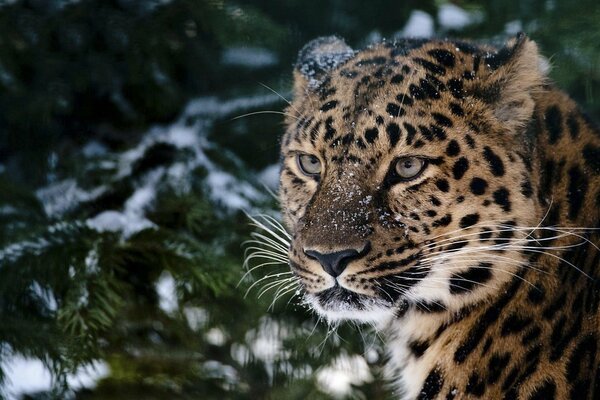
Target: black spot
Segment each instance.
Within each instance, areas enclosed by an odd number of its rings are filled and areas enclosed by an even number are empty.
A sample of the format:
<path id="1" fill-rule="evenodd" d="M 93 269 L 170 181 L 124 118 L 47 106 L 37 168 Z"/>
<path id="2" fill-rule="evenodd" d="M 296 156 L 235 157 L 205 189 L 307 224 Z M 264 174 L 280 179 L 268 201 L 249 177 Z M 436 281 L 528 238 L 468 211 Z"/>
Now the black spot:
<path id="1" fill-rule="evenodd" d="M 436 87 L 437 90 L 441 92 L 446 91 L 447 89 L 443 82 L 438 79 L 434 76 L 430 74 L 426 74 L 425 79 L 426 80 L 431 84 Z"/>
<path id="2" fill-rule="evenodd" d="M 352 133 L 348 133 L 342 137 L 342 143 L 343 145 L 347 145 L 354 141 L 354 136 Z"/>
<path id="3" fill-rule="evenodd" d="M 382 125 L 384 122 L 384 121 L 383 117 L 378 115 L 376 118 L 376 122 L 378 125 Z"/>
<path id="4" fill-rule="evenodd" d="M 424 146 L 425 144 L 426 143 L 419 139 L 414 143 L 413 147 L 416 148 L 420 148 Z"/>
<path id="5" fill-rule="evenodd" d="M 464 111 L 461 106 L 456 103 L 451 103 L 450 106 L 451 113 L 456 116 L 462 117 L 463 115 L 464 117 Z"/>
<path id="6" fill-rule="evenodd" d="M 403 109 L 398 105 L 394 103 L 388 103 L 386 109 L 386 110 L 390 116 L 395 117 L 403 116 L 405 113 Z"/>
<path id="7" fill-rule="evenodd" d="M 563 315 L 557 323 L 553 327 L 551 338 L 551 347 L 552 351 L 550 357 L 550 361 L 556 361 L 561 358 L 568 346 L 575 337 L 581 334 L 582 314 L 578 313 L 574 323 L 570 327 L 568 330 L 564 331 L 564 328 L 567 321 L 567 317 Z"/>
<path id="8" fill-rule="evenodd" d="M 475 149 L 475 142 L 473 138 L 469 135 L 467 135 L 469 134 L 465 135 L 465 139 L 467 143 L 468 146 L 473 149 L 474 147 Z"/>
<path id="9" fill-rule="evenodd" d="M 569 205 L 568 217 L 572 220 L 576 219 L 584 202 L 588 187 L 588 180 L 578 167 L 574 165 L 568 172 L 569 182 L 568 187 L 567 198 Z"/>
<path id="10" fill-rule="evenodd" d="M 485 342 L 482 348 L 482 352 L 481 353 L 483 357 L 489 350 L 493 342 L 493 339 L 490 337 L 488 337 Z"/>
<path id="11" fill-rule="evenodd" d="M 495 241 L 496 244 L 509 244 L 510 242 L 509 238 L 510 240 L 514 235 L 514 231 L 508 227 L 504 227 L 504 229 L 501 229 L 496 240 Z M 499 250 L 502 250 L 502 247 L 500 247 Z"/>
<path id="12" fill-rule="evenodd" d="M 491 84 L 487 85 L 481 86 L 472 90 L 472 96 L 479 99 L 488 104 L 494 104 L 499 100 L 501 91 L 499 84 Z"/>
<path id="13" fill-rule="evenodd" d="M 493 231 L 489 229 L 491 228 L 483 227 L 479 236 L 480 240 L 484 241 L 490 239 L 493 233 Z"/>
<path id="14" fill-rule="evenodd" d="M 553 319 L 553 318 L 557 311 L 563 307 L 565 302 L 566 296 L 567 295 L 563 293 L 562 295 L 557 298 L 550 304 L 544 309 L 543 314 L 542 314 L 545 319 L 549 320 Z"/>
<path id="15" fill-rule="evenodd" d="M 506 188 L 502 187 L 500 189 L 496 190 L 493 194 L 494 202 L 502 207 L 502 208 L 505 212 L 509 212 L 511 209 L 511 205 L 509 197 L 510 197 L 510 193 Z"/>
<path id="16" fill-rule="evenodd" d="M 455 251 L 460 249 L 466 246 L 469 242 L 468 240 L 459 240 L 455 242 L 454 242 L 448 246 L 446 250 L 449 252 Z"/>
<path id="17" fill-rule="evenodd" d="M 545 115 L 545 122 L 549 135 L 549 140 L 551 144 L 556 143 L 560 137 L 562 132 L 562 116 L 560 111 L 557 106 L 551 106 L 546 110 Z"/>
<path id="18" fill-rule="evenodd" d="M 432 131 L 435 137 L 440 140 L 445 140 L 447 137 L 445 132 L 443 129 L 436 125 L 432 125 L 431 128 Z"/>
<path id="19" fill-rule="evenodd" d="M 427 60 L 417 57 L 413 60 L 417 63 L 421 65 L 426 69 L 432 73 L 436 75 L 444 75 L 446 71 L 442 66 L 433 63 Z"/>
<path id="20" fill-rule="evenodd" d="M 555 399 L 556 385 L 553 381 L 545 381 L 542 385 L 534 389 L 533 393 L 531 395 L 527 400 L 551 400 Z M 584 398 L 582 397 L 576 397 L 578 398 Z"/>
<path id="21" fill-rule="evenodd" d="M 529 289 L 528 294 L 528 299 L 531 303 L 535 304 L 539 304 L 544 300 L 545 296 L 545 291 L 543 287 L 535 286 L 534 286 Z"/>
<path id="22" fill-rule="evenodd" d="M 413 99 L 409 96 L 405 94 L 400 94 L 396 96 L 396 100 L 400 103 L 400 105 L 412 106 L 414 102 L 413 103 Z"/>
<path id="23" fill-rule="evenodd" d="M 471 330 L 471 331 L 465 334 L 465 339 L 458 347 L 454 354 L 454 361 L 459 364 L 465 361 L 469 355 L 473 352 L 480 342 L 487 330 L 499 317 L 502 311 L 514 296 L 522 284 L 522 277 L 518 274 L 512 281 L 509 287 L 495 303 L 488 307 L 478 322 Z"/>
<path id="24" fill-rule="evenodd" d="M 485 383 L 479 376 L 477 372 L 473 372 L 470 376 L 466 388 L 466 392 L 473 395 L 477 397 L 481 397 L 485 393 L 486 387 Z"/>
<path id="25" fill-rule="evenodd" d="M 576 139 L 578 137 L 580 128 L 579 127 L 579 123 L 578 123 L 576 115 L 574 113 L 570 113 L 567 119 L 567 124 L 572 139 Z"/>
<path id="26" fill-rule="evenodd" d="M 431 217 L 435 217 L 437 214 L 437 212 L 433 210 L 427 210 L 426 213 L 427 216 Z"/>
<path id="27" fill-rule="evenodd" d="M 447 180 L 443 179 L 438 179 L 435 183 L 438 189 L 443 192 L 448 192 L 449 190 L 449 184 Z"/>
<path id="28" fill-rule="evenodd" d="M 325 112 L 334 108 L 338 105 L 338 101 L 336 100 L 332 100 L 322 105 L 320 109 L 321 111 Z"/>
<path id="29" fill-rule="evenodd" d="M 428 348 L 429 346 L 429 342 L 427 341 L 412 341 L 409 343 L 409 347 L 411 351 L 416 358 L 420 358 Z"/>
<path id="30" fill-rule="evenodd" d="M 567 382 L 574 382 L 579 376 L 581 372 L 586 373 L 592 369 L 597 349 L 597 340 L 593 334 L 588 334 L 579 341 L 572 353 L 567 364 Z M 588 362 L 586 363 L 586 358 Z"/>
<path id="31" fill-rule="evenodd" d="M 465 71 L 462 75 L 463 78 L 467 80 L 471 80 L 475 79 L 475 72 L 471 71 Z"/>
<path id="32" fill-rule="evenodd" d="M 505 392 L 503 400 L 517 400 L 516 393 L 515 382 L 517 381 L 519 374 L 519 370 L 517 366 L 516 366 L 511 369 L 509 373 L 504 380 L 502 387 L 502 391 Z"/>
<path id="33" fill-rule="evenodd" d="M 487 380 L 488 384 L 493 384 L 497 382 L 500 378 L 506 367 L 511 358 L 509 353 L 501 353 L 499 354 L 493 354 L 490 358 L 488 364 L 488 371 Z"/>
<path id="34" fill-rule="evenodd" d="M 469 214 L 465 216 L 460 220 L 459 224 L 460 228 L 466 228 L 475 225 L 479 220 L 479 214 L 475 213 L 471 214 Z"/>
<path id="35" fill-rule="evenodd" d="M 419 400 L 430 400 L 434 398 L 440 391 L 443 385 L 444 380 L 438 368 L 431 370 L 427 377 L 419 394 L 418 397 Z"/>
<path id="36" fill-rule="evenodd" d="M 484 61 L 490 69 L 495 70 L 506 63 L 510 59 L 514 53 L 515 49 L 514 47 L 503 47 L 495 53 L 488 54 L 484 57 Z"/>
<path id="37" fill-rule="evenodd" d="M 533 188 L 531 182 L 527 177 L 521 184 L 521 192 L 526 198 L 530 198 L 533 194 Z"/>
<path id="38" fill-rule="evenodd" d="M 492 266 L 488 263 L 481 263 L 476 267 L 471 267 L 466 271 L 453 274 L 450 280 L 450 285 L 449 289 L 451 294 L 462 294 L 472 290 L 477 285 L 481 285 L 488 281 L 492 276 L 491 270 Z"/>
<path id="39" fill-rule="evenodd" d="M 419 125 L 418 127 L 422 135 L 425 139 L 429 141 L 433 141 L 434 138 L 433 134 L 430 129 L 422 125 Z"/>
<path id="40" fill-rule="evenodd" d="M 446 149 L 446 154 L 449 156 L 453 156 L 451 157 L 458 155 L 460 152 L 460 147 L 457 141 L 453 139 L 453 140 L 450 141 Z"/>
<path id="41" fill-rule="evenodd" d="M 504 166 L 502 160 L 498 155 L 494 153 L 490 147 L 486 146 L 483 153 L 484 157 L 488 163 L 491 171 L 495 176 L 503 176 L 505 173 Z"/>
<path id="42" fill-rule="evenodd" d="M 453 97 L 460 99 L 464 98 L 463 82 L 460 80 L 455 78 L 451 78 L 453 79 L 448 80 L 447 85 L 448 86 Z"/>
<path id="43" fill-rule="evenodd" d="M 406 141 L 408 145 L 411 145 L 415 135 L 417 131 L 416 132 L 416 128 L 408 123 L 405 122 L 403 125 L 406 131 L 407 137 L 406 136 Z"/>
<path id="44" fill-rule="evenodd" d="M 440 113 L 432 113 L 433 118 L 435 119 L 436 123 L 442 126 L 448 127 L 452 127 L 453 125 L 451 119 Z"/>
<path id="45" fill-rule="evenodd" d="M 442 204 L 438 198 L 432 195 L 430 198 L 431 203 L 435 206 L 440 206 Z"/>
<path id="46" fill-rule="evenodd" d="M 467 159 L 465 157 L 461 157 L 460 159 L 456 161 L 453 167 L 453 175 L 454 179 L 458 180 L 462 178 L 469 167 L 469 163 Z"/>
<path id="47" fill-rule="evenodd" d="M 600 174 L 600 148 L 587 143 L 583 150 L 583 157 L 585 161 L 587 166 L 593 171 L 593 173 L 597 175 Z"/>
<path id="48" fill-rule="evenodd" d="M 419 87 L 413 84 L 412 83 L 409 87 L 409 92 L 412 97 L 413 98 L 417 100 L 422 100 L 426 98 L 426 95 L 424 91 Z"/>
<path id="49" fill-rule="evenodd" d="M 478 54 L 476 54 L 473 58 L 473 71 L 476 72 L 480 69 L 479 68 L 481 61 L 481 56 Z"/>
<path id="50" fill-rule="evenodd" d="M 440 95 L 438 89 L 432 85 L 429 81 L 424 79 L 420 79 L 420 86 L 423 92 L 430 98 L 435 99 L 439 99 Z"/>
<path id="51" fill-rule="evenodd" d="M 451 215 L 450 214 L 446 214 L 445 216 L 439 219 L 434 221 L 432 224 L 433 227 L 442 227 L 447 226 L 451 223 L 452 219 Z"/>
<path id="52" fill-rule="evenodd" d="M 374 128 L 366 129 L 365 132 L 365 139 L 368 143 L 372 144 L 377 139 L 378 135 L 378 130 L 375 126 Z"/>
<path id="53" fill-rule="evenodd" d="M 435 58 L 437 62 L 445 66 L 446 67 L 454 67 L 455 63 L 455 58 L 453 54 L 447 50 L 443 49 L 436 49 L 428 51 L 428 54 Z"/>
<path id="54" fill-rule="evenodd" d="M 532 321 L 532 319 L 528 317 L 523 317 L 514 313 L 512 313 L 503 321 L 501 331 L 501 336 L 507 336 L 513 334 L 518 333 L 524 330 Z"/>
<path id="55" fill-rule="evenodd" d="M 326 119 L 325 123 L 325 127 L 326 131 L 324 138 L 325 141 L 328 141 L 332 139 L 336 133 L 335 127 L 334 129 L 333 126 L 333 119 L 331 116 Z"/>
<path id="56" fill-rule="evenodd" d="M 398 84 L 404 81 L 404 76 L 400 74 L 397 74 L 393 76 L 390 81 L 393 84 Z"/>
<path id="57" fill-rule="evenodd" d="M 538 326 L 533 326 L 530 330 L 525 333 L 522 339 L 522 343 L 523 345 L 527 345 L 538 338 L 540 336 L 541 332 L 541 328 Z"/>
<path id="58" fill-rule="evenodd" d="M 398 142 L 400 138 L 400 127 L 395 123 L 391 123 L 387 125 L 386 132 L 387 132 L 391 147 L 394 147 Z"/>
<path id="59" fill-rule="evenodd" d="M 474 177 L 476 178 L 473 178 L 470 184 L 470 189 L 472 193 L 476 195 L 480 195 L 484 194 L 486 190 L 488 185 L 486 180 L 483 179 L 478 177 Z"/>

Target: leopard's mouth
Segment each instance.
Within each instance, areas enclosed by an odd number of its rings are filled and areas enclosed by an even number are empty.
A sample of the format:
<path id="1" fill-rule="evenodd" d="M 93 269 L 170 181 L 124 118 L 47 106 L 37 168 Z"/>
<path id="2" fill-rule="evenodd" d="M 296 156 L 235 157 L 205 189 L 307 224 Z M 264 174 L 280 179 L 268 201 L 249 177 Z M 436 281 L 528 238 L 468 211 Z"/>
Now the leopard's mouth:
<path id="1" fill-rule="evenodd" d="M 323 309 L 329 309 L 352 308 L 358 310 L 363 310 L 365 307 L 365 302 L 370 296 L 358 293 L 339 285 L 336 280 L 335 285 L 316 294 L 316 298 Z"/>
<path id="2" fill-rule="evenodd" d="M 306 293 L 305 298 L 312 309 L 330 321 L 334 321 L 350 320 L 369 323 L 378 323 L 386 321 L 393 315 L 393 304 L 389 301 L 382 298 L 356 292 L 350 289 L 344 287 L 337 283 L 334 286 L 315 293 Z"/>

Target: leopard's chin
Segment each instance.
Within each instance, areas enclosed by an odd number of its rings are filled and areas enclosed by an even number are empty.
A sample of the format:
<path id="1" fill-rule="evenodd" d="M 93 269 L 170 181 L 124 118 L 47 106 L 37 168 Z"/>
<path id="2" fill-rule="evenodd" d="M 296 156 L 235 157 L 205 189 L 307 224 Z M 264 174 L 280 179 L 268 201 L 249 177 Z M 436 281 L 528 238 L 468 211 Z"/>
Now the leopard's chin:
<path id="1" fill-rule="evenodd" d="M 394 315 L 393 306 L 389 301 L 385 301 L 381 299 L 357 293 L 336 284 L 335 286 L 319 292 L 307 294 L 305 297 L 311 307 L 320 315 L 330 322 L 352 321 L 357 322 L 378 325 L 386 324 Z"/>

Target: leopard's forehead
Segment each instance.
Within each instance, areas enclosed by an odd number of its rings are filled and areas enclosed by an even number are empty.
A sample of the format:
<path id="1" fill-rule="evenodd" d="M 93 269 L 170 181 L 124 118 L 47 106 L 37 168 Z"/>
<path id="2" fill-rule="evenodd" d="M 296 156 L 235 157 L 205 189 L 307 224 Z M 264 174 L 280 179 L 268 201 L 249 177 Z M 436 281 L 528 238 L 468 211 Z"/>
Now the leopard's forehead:
<path id="1" fill-rule="evenodd" d="M 480 80 L 488 76 L 506 55 L 487 47 L 452 41 L 411 41 L 380 44 L 355 53 L 341 65 L 328 73 L 297 97 L 289 111 L 296 119 L 288 121 L 289 128 L 284 141 L 284 149 L 290 145 L 317 147 L 331 163 L 358 164 L 372 164 L 390 150 L 400 153 L 404 151 L 427 151 L 430 146 L 448 138 L 448 130 L 471 131 L 489 130 L 485 104 L 494 94 L 494 87 L 483 90 L 474 89 Z M 474 95 L 465 103 L 465 94 L 468 89 Z"/>

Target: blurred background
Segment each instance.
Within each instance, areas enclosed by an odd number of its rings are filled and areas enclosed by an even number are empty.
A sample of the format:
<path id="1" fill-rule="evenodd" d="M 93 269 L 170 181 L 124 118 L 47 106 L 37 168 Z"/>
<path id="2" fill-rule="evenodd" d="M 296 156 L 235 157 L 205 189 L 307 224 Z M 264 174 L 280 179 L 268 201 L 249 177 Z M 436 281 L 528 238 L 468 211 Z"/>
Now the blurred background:
<path id="1" fill-rule="evenodd" d="M 279 283 L 272 274 L 286 271 L 286 265 L 264 265 L 244 278 L 244 245 L 253 230 L 245 213 L 277 216 L 278 142 L 283 129 L 281 114 L 290 95 L 292 65 L 300 47 L 315 36 L 338 34 L 356 49 L 385 38 L 446 36 L 501 41 L 523 30 L 536 41 L 553 66 L 551 75 L 596 121 L 600 115 L 600 3 L 596 0 L 502 0 L 472 1 L 416 0 L 412 1 L 304 0 L 0 0 L 0 396 L 9 399 L 306 399 L 386 399 L 390 396 L 378 370 L 384 361 L 380 339 L 368 328 L 342 325 L 334 331 L 300 304 L 295 288 Z"/>

